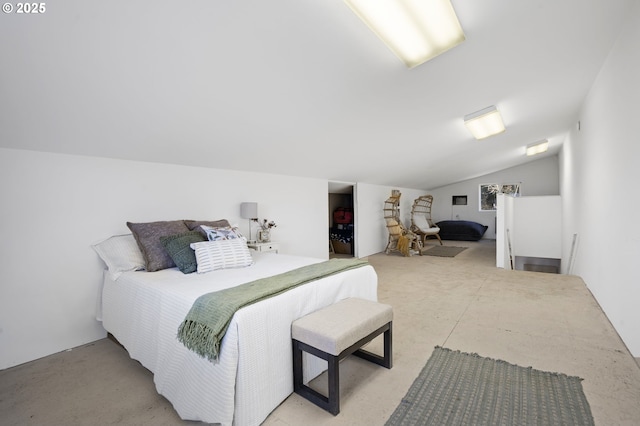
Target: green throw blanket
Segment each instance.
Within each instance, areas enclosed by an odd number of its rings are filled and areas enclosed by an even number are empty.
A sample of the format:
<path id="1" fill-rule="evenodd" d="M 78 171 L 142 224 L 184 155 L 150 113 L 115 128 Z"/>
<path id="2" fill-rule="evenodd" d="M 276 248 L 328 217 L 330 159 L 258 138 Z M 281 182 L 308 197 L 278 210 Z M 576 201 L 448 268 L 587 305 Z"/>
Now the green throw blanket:
<path id="1" fill-rule="evenodd" d="M 257 280 L 227 289 L 202 295 L 197 299 L 179 328 L 177 338 L 189 349 L 211 361 L 217 361 L 219 354 L 221 341 L 236 311 L 243 307 L 276 295 L 303 284 L 347 270 L 364 266 L 368 264 L 367 260 L 351 259 L 331 259 L 331 260 L 298 268 L 281 274 Z"/>

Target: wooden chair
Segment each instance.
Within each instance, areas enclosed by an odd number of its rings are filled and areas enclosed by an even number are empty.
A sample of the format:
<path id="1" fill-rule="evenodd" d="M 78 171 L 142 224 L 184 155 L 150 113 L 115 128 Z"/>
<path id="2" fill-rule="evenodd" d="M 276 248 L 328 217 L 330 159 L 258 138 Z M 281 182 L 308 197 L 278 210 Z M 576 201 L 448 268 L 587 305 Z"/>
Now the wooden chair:
<path id="1" fill-rule="evenodd" d="M 388 238 L 388 243 L 385 249 L 385 253 L 388 254 L 392 251 L 398 251 L 405 256 L 411 256 L 412 249 L 422 255 L 422 244 L 420 238 L 414 233 L 404 227 L 399 217 L 399 202 L 401 194 L 398 193 L 393 195 L 385 201 L 384 210 L 384 216 L 389 235 Z"/>
<path id="2" fill-rule="evenodd" d="M 411 225 L 410 230 L 419 236 L 423 247 L 429 237 L 436 237 L 442 246 L 444 244 L 439 236 L 440 228 L 433 223 L 431 217 L 431 210 L 433 202 L 433 195 L 423 195 L 414 200 L 411 213 Z"/>

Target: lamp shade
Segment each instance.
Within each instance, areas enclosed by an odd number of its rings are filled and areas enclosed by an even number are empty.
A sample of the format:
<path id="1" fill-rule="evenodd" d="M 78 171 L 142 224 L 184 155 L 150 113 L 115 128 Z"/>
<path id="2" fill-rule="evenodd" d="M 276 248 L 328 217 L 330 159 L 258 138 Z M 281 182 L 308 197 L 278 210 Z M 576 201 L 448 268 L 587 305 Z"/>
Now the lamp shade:
<path id="1" fill-rule="evenodd" d="M 254 202 L 245 202 L 241 203 L 241 217 L 245 219 L 257 219 L 258 217 L 258 203 Z"/>

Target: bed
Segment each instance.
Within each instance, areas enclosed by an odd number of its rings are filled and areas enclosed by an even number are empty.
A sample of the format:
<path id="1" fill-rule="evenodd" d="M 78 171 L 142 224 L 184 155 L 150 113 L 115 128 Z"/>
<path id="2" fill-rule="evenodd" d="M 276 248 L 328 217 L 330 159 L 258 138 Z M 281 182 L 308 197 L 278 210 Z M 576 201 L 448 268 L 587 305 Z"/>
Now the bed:
<path id="1" fill-rule="evenodd" d="M 251 252 L 253 264 L 247 267 L 215 270 L 207 273 L 183 273 L 176 267 L 163 269 L 152 273 L 133 269 L 123 271 L 108 264 L 105 272 L 99 313 L 105 329 L 123 345 L 130 355 L 153 373 L 156 390 L 171 402 L 181 418 L 225 425 L 258 425 L 283 401 L 293 392 L 292 359 L 290 327 L 293 320 L 350 296 L 377 301 L 377 276 L 370 264 L 313 281 L 241 309 L 236 312 L 222 341 L 219 358 L 212 362 L 187 349 L 176 337 L 178 329 L 194 302 L 200 295 L 323 261 L 319 259 L 271 253 Z M 319 374 L 327 367 L 322 361 L 309 357 L 305 362 L 305 382 Z"/>
<path id="2" fill-rule="evenodd" d="M 473 241 L 477 241 L 481 239 L 488 228 L 489 227 L 473 221 L 451 220 L 446 221 L 441 221 L 436 224 L 440 229 L 439 235 L 441 239 L 446 240 Z"/>

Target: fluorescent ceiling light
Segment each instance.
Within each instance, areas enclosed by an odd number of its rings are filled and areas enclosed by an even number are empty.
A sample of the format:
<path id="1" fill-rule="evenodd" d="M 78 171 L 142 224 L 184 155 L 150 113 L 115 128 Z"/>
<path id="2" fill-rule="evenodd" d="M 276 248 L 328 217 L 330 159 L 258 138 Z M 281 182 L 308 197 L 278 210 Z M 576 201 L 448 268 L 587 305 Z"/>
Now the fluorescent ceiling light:
<path id="1" fill-rule="evenodd" d="M 464 41 L 465 37 L 450 0 L 345 0 L 348 6 L 366 23 L 410 69 L 452 48 Z"/>
<path id="2" fill-rule="evenodd" d="M 530 156 L 542 153 L 547 151 L 548 147 L 548 140 L 544 139 L 546 140 L 543 140 L 527 146 L 526 151 L 526 156 Z"/>
<path id="3" fill-rule="evenodd" d="M 464 119 L 465 124 L 475 138 L 479 140 L 504 132 L 506 130 L 501 116 L 495 106 L 491 106 L 465 116 Z"/>

